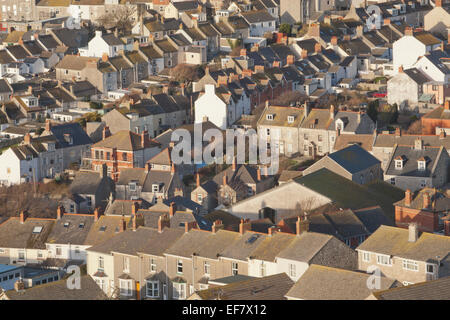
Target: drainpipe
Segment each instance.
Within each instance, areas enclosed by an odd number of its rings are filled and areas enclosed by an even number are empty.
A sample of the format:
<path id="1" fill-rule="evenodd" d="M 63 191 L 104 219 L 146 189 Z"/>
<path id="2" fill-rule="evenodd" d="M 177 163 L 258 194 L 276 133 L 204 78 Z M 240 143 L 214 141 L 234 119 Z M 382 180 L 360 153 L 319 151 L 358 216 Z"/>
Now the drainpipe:
<path id="1" fill-rule="evenodd" d="M 195 253 L 193 253 L 192 256 L 192 285 L 194 289 L 195 292 L 195 282 L 194 278 L 195 280 L 194 274 L 195 276 L 195 270 L 194 263 Z M 190 292 L 188 293 L 191 294 Z M 190 287 L 189 290 L 190 291 Z M 186 289 L 187 291 L 187 288 Z"/>

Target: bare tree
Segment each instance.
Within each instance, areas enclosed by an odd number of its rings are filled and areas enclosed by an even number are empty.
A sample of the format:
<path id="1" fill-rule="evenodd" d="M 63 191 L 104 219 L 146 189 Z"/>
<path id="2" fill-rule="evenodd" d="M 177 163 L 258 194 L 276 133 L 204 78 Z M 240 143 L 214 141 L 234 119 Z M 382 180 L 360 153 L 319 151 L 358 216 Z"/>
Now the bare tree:
<path id="1" fill-rule="evenodd" d="M 134 25 L 135 17 L 137 10 L 135 6 L 127 5 L 120 5 L 115 9 L 111 10 L 100 17 L 97 21 L 98 24 L 103 26 L 107 29 L 116 28 L 120 32 L 124 34 L 130 33 Z"/>

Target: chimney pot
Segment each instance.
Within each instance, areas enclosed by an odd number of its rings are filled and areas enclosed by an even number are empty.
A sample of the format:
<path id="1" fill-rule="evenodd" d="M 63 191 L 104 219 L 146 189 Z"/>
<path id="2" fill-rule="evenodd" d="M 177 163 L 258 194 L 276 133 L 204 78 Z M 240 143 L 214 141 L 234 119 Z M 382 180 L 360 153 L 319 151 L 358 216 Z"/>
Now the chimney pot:
<path id="1" fill-rule="evenodd" d="M 200 185 L 200 177 L 198 172 L 196 175 L 196 186 L 199 187 Z"/>
<path id="2" fill-rule="evenodd" d="M 62 206 L 58 206 L 57 211 L 57 220 L 60 220 L 64 214 L 64 208 Z"/>
<path id="3" fill-rule="evenodd" d="M 97 222 L 98 221 L 100 216 L 99 209 L 97 208 L 95 208 L 94 213 L 94 222 Z"/>
<path id="4" fill-rule="evenodd" d="M 26 213 L 23 211 L 21 211 L 19 215 L 21 225 L 22 224 L 25 222 L 26 218 Z"/>
<path id="5" fill-rule="evenodd" d="M 169 213 L 170 217 L 173 217 L 176 211 L 176 206 L 175 202 L 171 202 L 170 205 L 169 209 Z"/>
<path id="6" fill-rule="evenodd" d="M 425 209 L 429 208 L 430 204 L 430 195 L 426 192 L 424 192 L 423 197 L 423 209 Z"/>
<path id="7" fill-rule="evenodd" d="M 108 126 L 106 126 L 103 128 L 103 132 L 102 136 L 103 140 L 104 140 L 110 136 L 111 136 L 111 133 Z"/>

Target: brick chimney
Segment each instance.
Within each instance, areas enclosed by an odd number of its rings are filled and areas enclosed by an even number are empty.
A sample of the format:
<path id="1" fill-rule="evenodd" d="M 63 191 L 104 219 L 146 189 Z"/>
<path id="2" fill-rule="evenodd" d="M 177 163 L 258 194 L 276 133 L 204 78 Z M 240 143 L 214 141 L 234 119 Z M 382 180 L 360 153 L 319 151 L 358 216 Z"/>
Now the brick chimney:
<path id="1" fill-rule="evenodd" d="M 430 195 L 426 192 L 424 192 L 423 195 L 423 209 L 425 209 L 429 208 L 430 204 L 431 204 Z"/>
<path id="2" fill-rule="evenodd" d="M 233 156 L 232 165 L 232 170 L 233 172 L 236 171 L 237 166 L 236 163 L 236 156 Z"/>
<path id="3" fill-rule="evenodd" d="M 196 186 L 199 187 L 200 185 L 200 177 L 198 172 L 196 175 Z"/>
<path id="4" fill-rule="evenodd" d="M 336 46 L 338 42 L 338 40 L 337 36 L 332 36 L 331 39 L 330 43 L 332 44 L 330 45 Z"/>
<path id="5" fill-rule="evenodd" d="M 137 218 L 136 215 L 133 215 L 132 218 L 132 230 L 135 231 L 137 230 L 137 220 L 136 222 Z"/>
<path id="6" fill-rule="evenodd" d="M 51 129 L 51 123 L 50 119 L 47 119 L 46 121 L 45 130 L 49 132 Z"/>
<path id="7" fill-rule="evenodd" d="M 268 235 L 271 236 L 278 232 L 279 230 L 279 228 L 275 226 L 271 226 L 273 227 L 269 227 L 268 230 Z"/>
<path id="8" fill-rule="evenodd" d="M 450 236 L 450 220 L 445 220 L 444 223 L 444 233 L 446 236 Z"/>
<path id="9" fill-rule="evenodd" d="M 418 239 L 419 234 L 418 227 L 417 223 L 410 223 L 408 227 L 409 234 L 408 239 L 409 242 L 416 242 Z"/>
<path id="10" fill-rule="evenodd" d="M 108 55 L 105 53 L 103 53 L 101 59 L 103 62 L 107 62 L 108 60 Z"/>
<path id="11" fill-rule="evenodd" d="M 19 219 L 21 224 L 23 224 L 25 221 L 27 217 L 27 216 L 26 212 L 22 211 L 21 211 L 19 215 Z"/>
<path id="12" fill-rule="evenodd" d="M 224 228 L 224 226 L 222 220 L 218 220 L 214 221 L 214 222 L 212 226 L 212 232 L 215 233 L 219 230 Z"/>
<path id="13" fill-rule="evenodd" d="M 174 175 L 176 170 L 175 169 L 175 165 L 173 161 L 171 164 L 171 174 Z"/>
<path id="14" fill-rule="evenodd" d="M 31 137 L 30 133 L 26 133 L 24 137 L 24 143 L 26 144 L 30 144 L 31 142 Z"/>
<path id="15" fill-rule="evenodd" d="M 160 216 L 158 222 L 158 232 L 161 233 L 165 227 L 170 228 L 170 220 L 167 214 L 164 214 Z"/>
<path id="16" fill-rule="evenodd" d="M 305 216 L 305 219 L 302 220 L 300 216 L 297 218 L 296 225 L 296 235 L 299 235 L 305 232 L 309 232 L 310 222 Z"/>
<path id="17" fill-rule="evenodd" d="M 301 59 L 306 59 L 308 55 L 308 51 L 304 49 L 301 51 Z"/>
<path id="18" fill-rule="evenodd" d="M 151 163 L 146 163 L 145 166 L 146 173 L 149 173 L 151 170 Z"/>
<path id="19" fill-rule="evenodd" d="M 398 69 L 398 73 L 403 73 L 404 71 L 403 66 L 400 66 Z"/>
<path id="20" fill-rule="evenodd" d="M 240 52 L 240 56 L 247 56 L 247 50 L 245 49 L 241 49 Z"/>
<path id="21" fill-rule="evenodd" d="M 316 53 L 320 53 L 322 48 L 321 44 L 320 43 L 316 43 L 314 48 L 315 52 Z"/>
<path id="22" fill-rule="evenodd" d="M 259 181 L 263 180 L 261 178 L 261 170 L 259 166 L 257 169 L 257 180 Z"/>
<path id="23" fill-rule="evenodd" d="M 102 139 L 104 140 L 110 136 L 111 136 L 111 133 L 108 126 L 105 126 L 103 129 L 102 135 Z"/>
<path id="24" fill-rule="evenodd" d="M 401 135 L 401 129 L 400 128 L 396 128 L 395 131 L 395 136 L 400 137 Z"/>
<path id="25" fill-rule="evenodd" d="M 173 217 L 176 211 L 176 206 L 175 202 L 171 202 L 170 205 L 169 209 L 169 213 L 170 217 Z"/>
<path id="26" fill-rule="evenodd" d="M 413 36 L 413 29 L 410 27 L 406 27 L 404 32 L 405 36 Z"/>
<path id="27" fill-rule="evenodd" d="M 198 226 L 196 222 L 197 221 L 186 222 L 188 221 L 184 222 L 185 228 L 185 232 L 189 232 L 191 229 L 198 228 Z"/>
<path id="28" fill-rule="evenodd" d="M 134 217 L 136 215 L 138 210 L 139 210 L 139 203 L 137 202 L 133 202 L 131 209 L 131 213 Z"/>
<path id="29" fill-rule="evenodd" d="M 100 214 L 99 209 L 97 208 L 95 208 L 94 213 L 94 222 L 97 222 L 99 220 Z"/>
<path id="30" fill-rule="evenodd" d="M 390 19 L 384 19 L 383 24 L 385 26 L 392 24 L 391 23 Z"/>
<path id="31" fill-rule="evenodd" d="M 444 139 L 446 136 L 445 130 L 443 129 L 441 129 L 439 136 L 440 139 Z"/>
<path id="32" fill-rule="evenodd" d="M 311 23 L 308 30 L 308 35 L 312 37 L 320 37 L 320 25 L 317 23 Z"/>
<path id="33" fill-rule="evenodd" d="M 295 59 L 294 55 L 288 55 L 286 59 L 286 64 L 289 65 L 293 65 L 295 61 Z"/>
<path id="34" fill-rule="evenodd" d="M 335 115 L 335 107 L 336 106 L 332 105 L 330 107 L 330 118 L 333 119 L 334 119 Z"/>
<path id="35" fill-rule="evenodd" d="M 225 173 L 223 176 L 223 184 L 224 186 L 227 185 L 227 176 Z"/>
<path id="36" fill-rule="evenodd" d="M 407 189 L 405 192 L 405 205 L 409 207 L 411 206 L 412 198 L 412 193 L 410 189 Z"/>
<path id="37" fill-rule="evenodd" d="M 64 208 L 62 206 L 58 206 L 57 211 L 57 220 L 60 220 L 64 214 Z"/>
<path id="38" fill-rule="evenodd" d="M 442 0 L 435 0 L 435 7 L 442 7 Z"/>
<path id="39" fill-rule="evenodd" d="M 141 147 L 144 148 L 145 148 L 147 140 L 148 142 L 149 140 L 149 135 L 147 130 L 144 130 L 141 134 Z"/>
<path id="40" fill-rule="evenodd" d="M 444 109 L 446 110 L 450 110 L 450 100 L 446 100 L 444 104 Z"/>
<path id="41" fill-rule="evenodd" d="M 239 226 L 239 232 L 242 236 L 246 231 L 251 231 L 251 223 L 249 219 L 241 219 Z"/>

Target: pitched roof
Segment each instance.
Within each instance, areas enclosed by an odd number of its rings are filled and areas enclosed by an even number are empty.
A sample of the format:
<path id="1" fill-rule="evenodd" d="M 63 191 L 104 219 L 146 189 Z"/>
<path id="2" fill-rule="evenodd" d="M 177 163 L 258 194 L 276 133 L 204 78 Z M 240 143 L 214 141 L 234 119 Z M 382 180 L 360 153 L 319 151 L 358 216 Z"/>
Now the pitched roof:
<path id="1" fill-rule="evenodd" d="M 214 287 L 196 292 L 196 294 L 205 300 L 214 300 L 218 299 L 223 300 L 285 300 L 285 294 L 287 293 L 294 283 L 287 275 L 285 272 L 265 277 L 236 282 L 223 286 Z"/>
<path id="2" fill-rule="evenodd" d="M 312 264 L 306 271 L 286 294 L 286 297 L 305 300 L 364 300 L 371 294 L 372 290 L 368 289 L 367 282 L 370 274 L 323 266 Z M 380 282 L 382 288 L 386 289 L 396 285 L 396 281 L 388 278 L 382 277 Z"/>
<path id="3" fill-rule="evenodd" d="M 46 249 L 45 243 L 50 232 L 51 232 L 55 219 L 49 219 L 27 218 L 23 224 L 20 221 L 18 217 L 13 217 L 0 224 L 0 247 L 5 248 L 19 248 L 42 249 Z"/>
<path id="4" fill-rule="evenodd" d="M 270 21 L 274 21 L 277 19 L 273 17 L 273 16 L 269 14 L 267 10 L 255 10 L 253 11 L 241 12 L 242 17 L 249 23 L 258 23 Z"/>
<path id="5" fill-rule="evenodd" d="M 381 163 L 380 161 L 364 149 L 356 144 L 354 144 L 347 147 L 332 153 L 327 156 L 334 161 L 340 166 L 350 173 L 354 174 L 362 171 L 373 166 Z"/>
<path id="6" fill-rule="evenodd" d="M 47 243 L 54 244 L 62 244 L 83 245 L 92 225 L 93 225 L 94 221 L 94 215 L 74 214 L 64 214 L 61 218 L 56 220 L 52 229 L 47 239 Z"/>
<path id="7" fill-rule="evenodd" d="M 376 135 L 370 134 L 342 134 L 338 136 L 337 135 L 334 146 L 334 150 L 340 150 L 345 148 L 350 145 L 355 144 L 357 144 L 367 151 L 372 151 L 372 146 L 375 140 Z"/>
<path id="8" fill-rule="evenodd" d="M 75 290 L 68 288 L 66 279 L 32 287 L 27 289 L 23 292 L 19 292 L 12 290 L 6 292 L 7 297 L 12 300 L 105 300 L 109 298 L 106 295 L 92 278 L 88 275 L 80 276 L 80 283 L 81 289 Z"/>
<path id="9" fill-rule="evenodd" d="M 109 148 L 117 148 L 118 150 L 129 151 L 141 150 L 142 149 L 141 139 L 141 135 L 128 130 L 122 130 L 110 136 L 105 139 L 98 142 L 91 147 L 94 148 L 100 148 L 104 147 Z M 145 147 L 147 148 L 158 145 L 154 140 L 150 140 L 146 142 Z"/>
<path id="10" fill-rule="evenodd" d="M 56 140 L 60 148 L 61 147 L 68 147 L 88 145 L 92 144 L 92 140 L 90 138 L 83 129 L 79 123 L 65 123 L 67 124 L 52 125 L 50 129 L 52 135 Z M 72 139 L 72 143 L 71 144 L 65 139 L 69 134 Z M 45 132 L 42 134 L 44 135 L 47 133 Z"/>
<path id="11" fill-rule="evenodd" d="M 271 126 L 294 127 L 300 127 L 304 117 L 304 108 L 292 107 L 272 106 L 268 106 L 270 107 L 264 109 L 258 122 L 258 125 Z M 289 117 L 293 117 L 293 122 L 289 122 L 288 119 Z M 269 120 L 266 116 L 271 115 L 272 120 Z"/>
<path id="12" fill-rule="evenodd" d="M 119 233 L 120 228 L 120 224 L 123 223 L 123 218 L 127 226 L 130 221 L 130 217 L 114 216 L 105 216 L 103 215 L 99 217 L 98 221 L 93 224 L 85 240 L 85 244 L 88 245 L 95 246 L 115 236 Z"/>
<path id="13" fill-rule="evenodd" d="M 410 300 L 450 300 L 450 277 L 447 277 L 438 279 L 414 284 L 402 287 L 393 288 L 385 290 L 377 291 L 373 293 L 374 297 L 379 300 L 403 300 L 401 301 Z"/>
<path id="14" fill-rule="evenodd" d="M 423 232 L 415 242 L 409 242 L 409 229 L 398 228 L 389 226 L 381 226 L 376 231 L 359 246 L 355 249 L 358 250 L 372 252 L 394 256 L 406 259 L 410 259 L 420 261 L 436 262 L 436 257 L 439 256 L 441 260 L 448 256 L 450 249 L 450 237 Z"/>

